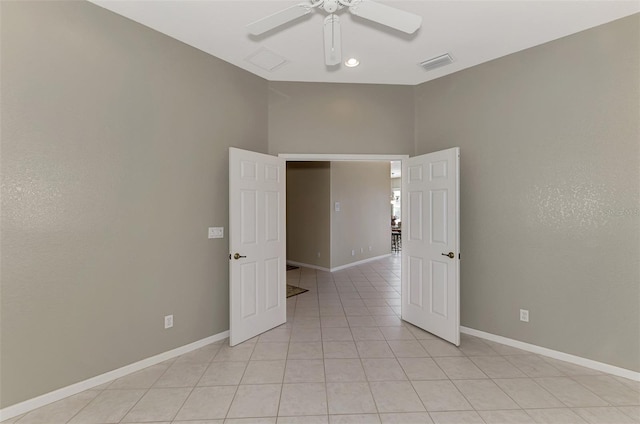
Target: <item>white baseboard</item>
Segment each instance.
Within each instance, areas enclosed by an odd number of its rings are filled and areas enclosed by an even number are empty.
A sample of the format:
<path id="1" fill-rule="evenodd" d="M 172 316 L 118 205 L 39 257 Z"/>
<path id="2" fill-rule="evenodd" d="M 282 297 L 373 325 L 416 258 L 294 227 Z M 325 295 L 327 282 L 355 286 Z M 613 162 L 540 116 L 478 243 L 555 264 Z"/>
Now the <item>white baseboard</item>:
<path id="1" fill-rule="evenodd" d="M 229 331 L 225 331 L 220 333 L 148 358 L 88 379 L 56 390 L 34 398 L 0 409 L 0 422 L 15 417 L 62 399 L 122 377 L 132 373 L 176 357 L 229 337 Z"/>
<path id="2" fill-rule="evenodd" d="M 333 268 L 331 268 L 331 272 L 339 271 L 345 269 L 355 266 L 378 260 L 391 256 L 391 252 L 387 254 L 365 259 L 355 262 Z"/>
<path id="3" fill-rule="evenodd" d="M 309 268 L 323 271 L 328 272 L 334 272 L 349 268 L 355 266 L 363 264 L 381 259 L 391 256 L 391 253 L 365 259 L 333 268 L 328 268 L 310 264 L 303 263 L 295 261 L 287 260 L 287 264 L 296 266 Z"/>
<path id="4" fill-rule="evenodd" d="M 466 327 L 460 326 L 460 332 L 523 350 L 567 362 L 584 367 L 637 381 L 640 381 L 640 373 L 608 364 L 573 355 L 520 341 Z"/>
<path id="5" fill-rule="evenodd" d="M 287 260 L 286 264 L 301 267 L 309 268 L 323 271 L 327 272 L 331 272 L 330 268 L 322 267 L 317 265 L 309 264 L 304 263 L 295 261 Z"/>

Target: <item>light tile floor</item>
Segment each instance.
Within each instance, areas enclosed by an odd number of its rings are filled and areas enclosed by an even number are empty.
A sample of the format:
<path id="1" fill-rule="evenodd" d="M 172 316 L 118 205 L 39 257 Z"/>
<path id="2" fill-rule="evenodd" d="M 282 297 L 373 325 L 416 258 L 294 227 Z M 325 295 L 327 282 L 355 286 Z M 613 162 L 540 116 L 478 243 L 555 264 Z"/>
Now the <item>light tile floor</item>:
<path id="1" fill-rule="evenodd" d="M 307 293 L 287 299 L 287 323 L 231 349 L 225 340 L 52 404 L 6 422 L 21 424 L 96 424 L 117 423 L 196 424 L 249 423 L 309 424 L 320 423 L 489 423 L 517 424 L 522 423 L 604 423 L 609 424 L 640 423 L 640 383 L 613 376 L 464 335 L 458 348 L 400 320 L 400 256 L 392 257 L 339 272 L 327 273 L 304 268 L 287 272 L 287 282 L 310 289 Z"/>

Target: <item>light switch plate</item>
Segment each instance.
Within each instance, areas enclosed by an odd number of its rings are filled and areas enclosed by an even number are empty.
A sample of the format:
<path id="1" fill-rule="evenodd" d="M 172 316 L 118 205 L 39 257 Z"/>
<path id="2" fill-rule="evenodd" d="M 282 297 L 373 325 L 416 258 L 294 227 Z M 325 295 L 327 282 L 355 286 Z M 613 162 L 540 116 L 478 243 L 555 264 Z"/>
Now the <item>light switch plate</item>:
<path id="1" fill-rule="evenodd" d="M 209 227 L 208 232 L 208 238 L 211 239 L 220 238 L 224 238 L 224 228 L 222 227 Z"/>

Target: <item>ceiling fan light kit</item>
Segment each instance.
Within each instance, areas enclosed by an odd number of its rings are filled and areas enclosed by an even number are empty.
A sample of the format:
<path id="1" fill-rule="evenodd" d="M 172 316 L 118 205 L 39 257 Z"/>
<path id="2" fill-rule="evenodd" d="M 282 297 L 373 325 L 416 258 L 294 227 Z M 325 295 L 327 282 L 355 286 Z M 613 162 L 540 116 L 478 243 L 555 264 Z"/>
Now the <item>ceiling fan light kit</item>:
<path id="1" fill-rule="evenodd" d="M 260 35 L 309 14 L 315 9 L 321 9 L 328 15 L 324 20 L 324 37 L 325 65 L 334 66 L 341 64 L 342 60 L 341 53 L 340 20 L 336 14 L 340 9 L 347 8 L 352 15 L 410 34 L 418 30 L 423 22 L 421 16 L 369 0 L 313 0 L 292 6 L 249 24 L 246 27 L 249 33 L 255 36 Z"/>

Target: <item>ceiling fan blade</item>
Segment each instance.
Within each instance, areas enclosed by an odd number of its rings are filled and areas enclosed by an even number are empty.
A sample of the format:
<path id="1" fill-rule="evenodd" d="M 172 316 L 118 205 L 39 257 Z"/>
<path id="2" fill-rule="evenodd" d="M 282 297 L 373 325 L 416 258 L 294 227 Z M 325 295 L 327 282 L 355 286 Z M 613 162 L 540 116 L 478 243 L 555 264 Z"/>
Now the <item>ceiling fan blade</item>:
<path id="1" fill-rule="evenodd" d="M 324 19 L 324 40 L 325 62 L 326 66 L 333 66 L 341 63 L 341 39 L 340 24 L 338 16 L 331 14 Z"/>
<path id="2" fill-rule="evenodd" d="M 349 10 L 352 14 L 371 21 L 384 25 L 409 34 L 413 33 L 422 25 L 422 18 L 421 16 L 369 0 L 354 0 L 350 5 Z"/>
<path id="3" fill-rule="evenodd" d="M 259 35 L 277 27 L 299 18 L 310 13 L 311 13 L 313 6 L 309 3 L 301 3 L 280 11 L 251 23 L 245 26 L 251 35 Z"/>

